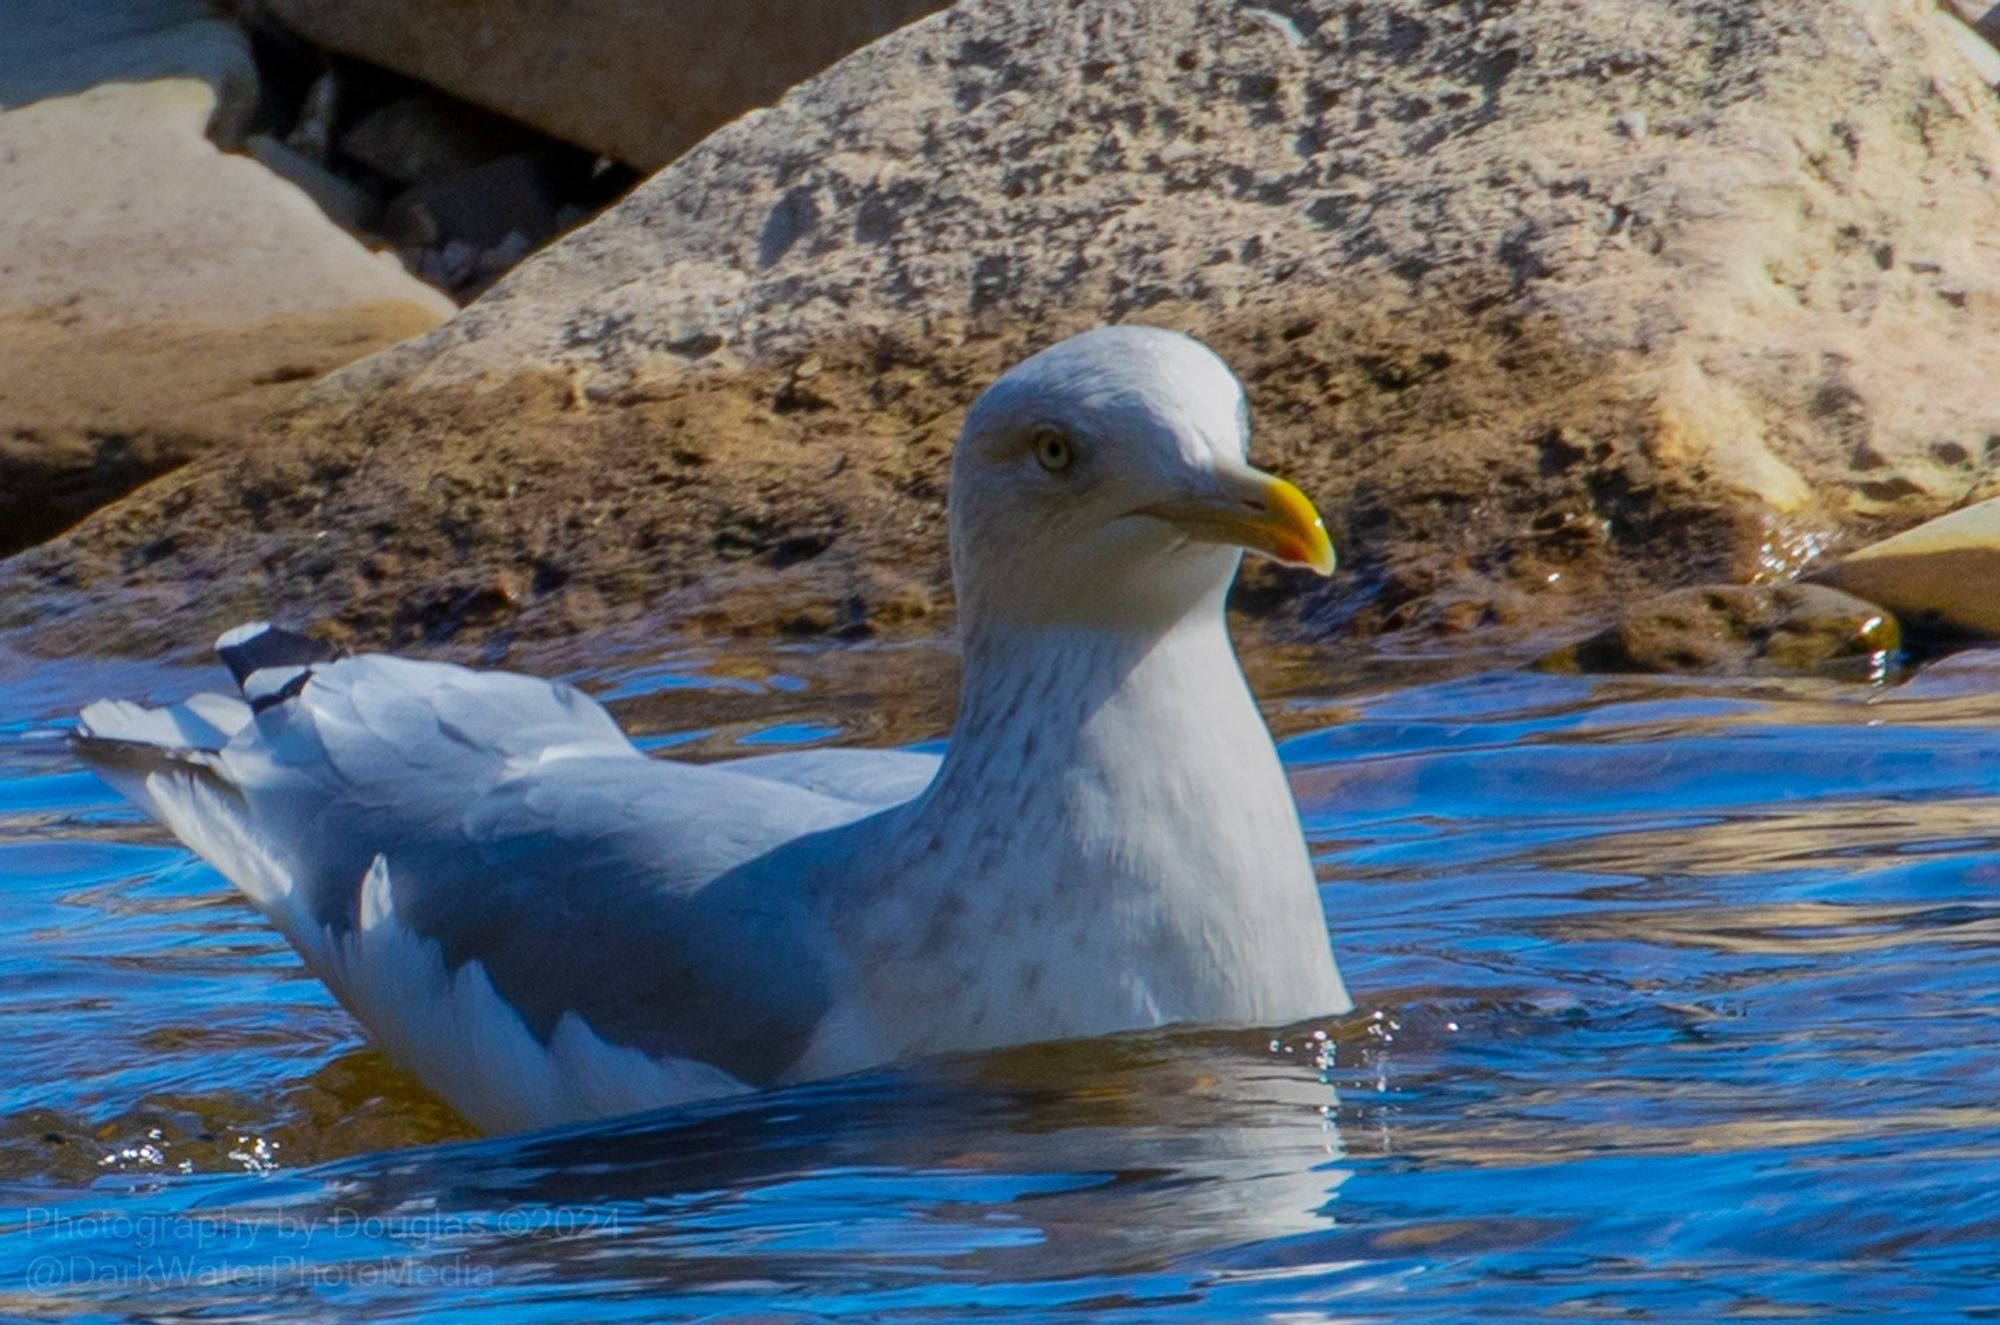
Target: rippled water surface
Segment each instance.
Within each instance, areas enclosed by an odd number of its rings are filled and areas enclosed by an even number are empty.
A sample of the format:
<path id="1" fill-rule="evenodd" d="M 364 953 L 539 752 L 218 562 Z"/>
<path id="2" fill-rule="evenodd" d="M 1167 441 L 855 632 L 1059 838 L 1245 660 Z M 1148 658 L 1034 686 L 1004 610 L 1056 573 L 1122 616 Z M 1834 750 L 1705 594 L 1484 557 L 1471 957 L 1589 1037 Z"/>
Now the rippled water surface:
<path id="1" fill-rule="evenodd" d="M 0 659 L 0 1318 L 343 1320 L 438 1313 L 499 1319 L 1522 1321 L 1544 1319 L 2000 1319 L 2000 664 L 1967 656 L 1899 688 L 1585 680 L 1499 672 L 1440 681 L 1386 666 L 1337 681 L 1301 662 L 1257 667 L 1322 871 L 1328 925 L 1360 1007 L 1350 1018 L 1264 1033 L 1149 1036 L 947 1062 L 611 1125 L 482 1142 L 370 1051 L 353 1023 L 227 885 L 78 769 L 61 740 L 76 701 L 102 693 L 174 697 L 221 674 Z M 676 658 L 583 675 L 655 747 L 700 757 L 758 745 L 934 740 L 948 722 L 949 658 L 921 650 Z"/>

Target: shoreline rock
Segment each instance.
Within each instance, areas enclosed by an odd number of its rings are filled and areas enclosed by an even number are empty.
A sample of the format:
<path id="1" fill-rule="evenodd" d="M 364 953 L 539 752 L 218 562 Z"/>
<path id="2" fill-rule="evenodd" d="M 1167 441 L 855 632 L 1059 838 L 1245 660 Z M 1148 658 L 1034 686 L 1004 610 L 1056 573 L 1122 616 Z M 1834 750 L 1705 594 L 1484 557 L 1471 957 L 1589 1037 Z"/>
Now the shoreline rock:
<path id="1" fill-rule="evenodd" d="M 1981 480 L 1984 438 L 2000 433 L 2000 257 L 1964 219 L 2000 208 L 2000 115 L 1928 10 L 1908 0 L 1839 0 L 1779 14 L 1725 0 L 1467 10 L 1412 1 L 1301 4 L 1283 21 L 1213 0 L 1169 9 L 1111 0 L 1054 11 L 1031 0 L 974 0 L 883 40 L 707 140 L 598 220 L 526 262 L 442 328 L 332 375 L 252 454 L 190 467 L 0 570 L 9 622 L 72 638 L 118 634 L 135 618 L 190 641 L 235 615 L 323 616 L 359 639 L 471 649 L 654 617 L 690 630 L 846 635 L 937 626 L 946 607 L 943 468 L 960 408 L 1009 361 L 1104 318 L 1182 327 L 1215 345 L 1249 384 L 1259 460 L 1299 481 L 1322 505 L 1350 573 L 1323 586 L 1252 567 L 1237 602 L 1284 634 L 1527 639 L 1675 585 L 1788 577 L 1829 547 L 1945 509 Z M 150 560 L 137 554 L 170 519 L 177 544 Z"/>
<path id="2" fill-rule="evenodd" d="M 0 556 L 47 538 L 156 474 L 213 451 L 230 463 L 272 410 L 292 400 L 308 379 L 442 322 L 453 305 L 342 233 L 302 192 L 246 158 L 223 154 L 205 135 L 220 117 L 240 131 L 256 101 L 255 75 L 241 36 L 189 0 L 38 0 L 0 20 L 0 92 L 13 99 L 0 112 L 0 195 L 6 199 L 6 224 L 0 227 Z M 162 526 L 148 544 L 175 535 Z"/>
<path id="3" fill-rule="evenodd" d="M 1811 579 L 1884 605 L 1925 633 L 1951 639 L 2000 639 L 2000 496 L 1952 512 L 1850 554 L 1831 565 L 1814 570 Z"/>
<path id="4" fill-rule="evenodd" d="M 1537 664 L 1543 671 L 1663 674 L 1819 673 L 1859 680 L 1871 679 L 1903 645 L 1897 618 L 1874 603 L 1819 584 L 1702 586 L 1669 592 L 1626 608 L 1612 626 L 1542 657 Z"/>
<path id="5" fill-rule="evenodd" d="M 734 0 L 730 3 L 635 4 L 626 0 L 236 0 L 263 13 L 319 46 L 370 61 L 642 170 L 658 170 L 728 120 L 779 98 L 787 89 L 868 42 L 943 6 L 948 0 Z"/>

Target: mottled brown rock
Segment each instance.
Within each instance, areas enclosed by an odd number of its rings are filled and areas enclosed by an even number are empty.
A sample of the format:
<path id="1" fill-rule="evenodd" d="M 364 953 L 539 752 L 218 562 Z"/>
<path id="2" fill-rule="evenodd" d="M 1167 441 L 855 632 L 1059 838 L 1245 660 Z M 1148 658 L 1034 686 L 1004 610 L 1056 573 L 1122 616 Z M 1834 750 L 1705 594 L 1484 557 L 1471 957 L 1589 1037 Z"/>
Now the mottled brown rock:
<path id="1" fill-rule="evenodd" d="M 1857 661 L 1867 663 L 1898 650 L 1901 642 L 1898 620 L 1878 605 L 1820 585 L 1708 585 L 1678 590 L 1646 600 L 1627 609 L 1615 624 L 1592 636 L 1544 657 L 1540 665 L 1550 670 L 1622 673 L 1699 673 L 1810 672 Z"/>
<path id="2" fill-rule="evenodd" d="M 257 0 L 261 8 L 312 42 L 406 74 L 557 136 L 645 170 L 658 169 L 730 119 L 780 98 L 786 90 L 866 43 L 942 6 L 947 0 L 491 0 Z"/>
<path id="3" fill-rule="evenodd" d="M 1916 0 L 1761 6 L 1725 0 L 1302 3 L 1277 13 L 1225 2 L 971 0 L 874 45 L 703 143 L 602 218 L 527 262 L 442 329 L 335 375 L 256 456 L 187 470 L 0 576 L 23 617 L 99 631 L 136 610 L 191 639 L 238 611 L 332 616 L 360 636 L 507 640 L 657 615 L 700 628 L 855 632 L 932 621 L 948 599 L 942 519 L 946 455 L 964 403 L 1021 354 L 1104 319 L 1143 321 L 1195 331 L 1231 359 L 1250 386 L 1258 457 L 1319 498 L 1349 571 L 1324 585 L 1253 566 L 1239 601 L 1297 632 L 1533 633 L 1669 586 L 1783 577 L 1831 538 L 1938 512 L 1993 479 L 1984 439 L 2000 433 L 2000 252 L 1968 218 L 2000 214 L 2000 141 L 1993 100 Z M 135 556 L 166 520 L 182 526 L 170 551 Z"/>

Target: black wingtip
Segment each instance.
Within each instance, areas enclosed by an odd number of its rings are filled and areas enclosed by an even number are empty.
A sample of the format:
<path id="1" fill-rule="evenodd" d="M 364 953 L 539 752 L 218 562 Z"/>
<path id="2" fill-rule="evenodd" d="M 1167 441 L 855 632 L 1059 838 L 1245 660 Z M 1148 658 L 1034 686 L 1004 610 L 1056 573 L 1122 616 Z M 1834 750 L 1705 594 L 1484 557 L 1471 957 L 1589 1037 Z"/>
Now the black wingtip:
<path id="1" fill-rule="evenodd" d="M 254 672 L 269 668 L 300 668 L 337 659 L 340 652 L 332 646 L 305 635 L 263 622 L 233 628 L 217 640 L 215 650 L 240 688 Z"/>

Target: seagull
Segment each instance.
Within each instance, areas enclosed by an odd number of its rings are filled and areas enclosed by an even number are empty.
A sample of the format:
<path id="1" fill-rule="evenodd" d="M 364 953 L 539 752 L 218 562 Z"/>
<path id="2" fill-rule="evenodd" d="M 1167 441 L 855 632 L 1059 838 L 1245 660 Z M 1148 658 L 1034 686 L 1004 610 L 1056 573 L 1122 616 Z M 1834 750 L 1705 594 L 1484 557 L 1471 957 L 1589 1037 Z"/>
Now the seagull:
<path id="1" fill-rule="evenodd" d="M 1015 365 L 968 410 L 951 464 L 948 532 L 963 660 L 959 714 L 946 752 L 820 749 L 697 765 L 645 756 L 597 702 L 564 682 L 383 655 L 339 656 L 307 636 L 259 622 L 227 632 L 216 644 L 241 693 L 201 693 L 172 708 L 101 699 L 80 713 L 75 746 L 87 764 L 233 882 L 393 1058 L 485 1132 L 539 1128 L 845 1074 L 912 1058 L 1190 1023 L 1274 1027 L 1349 1011 L 1291 790 L 1226 632 L 1224 602 L 1244 550 L 1330 575 L 1335 556 L 1319 515 L 1297 487 L 1247 464 L 1248 415 L 1242 386 L 1222 360 L 1192 337 L 1128 325 L 1078 334 Z"/>

